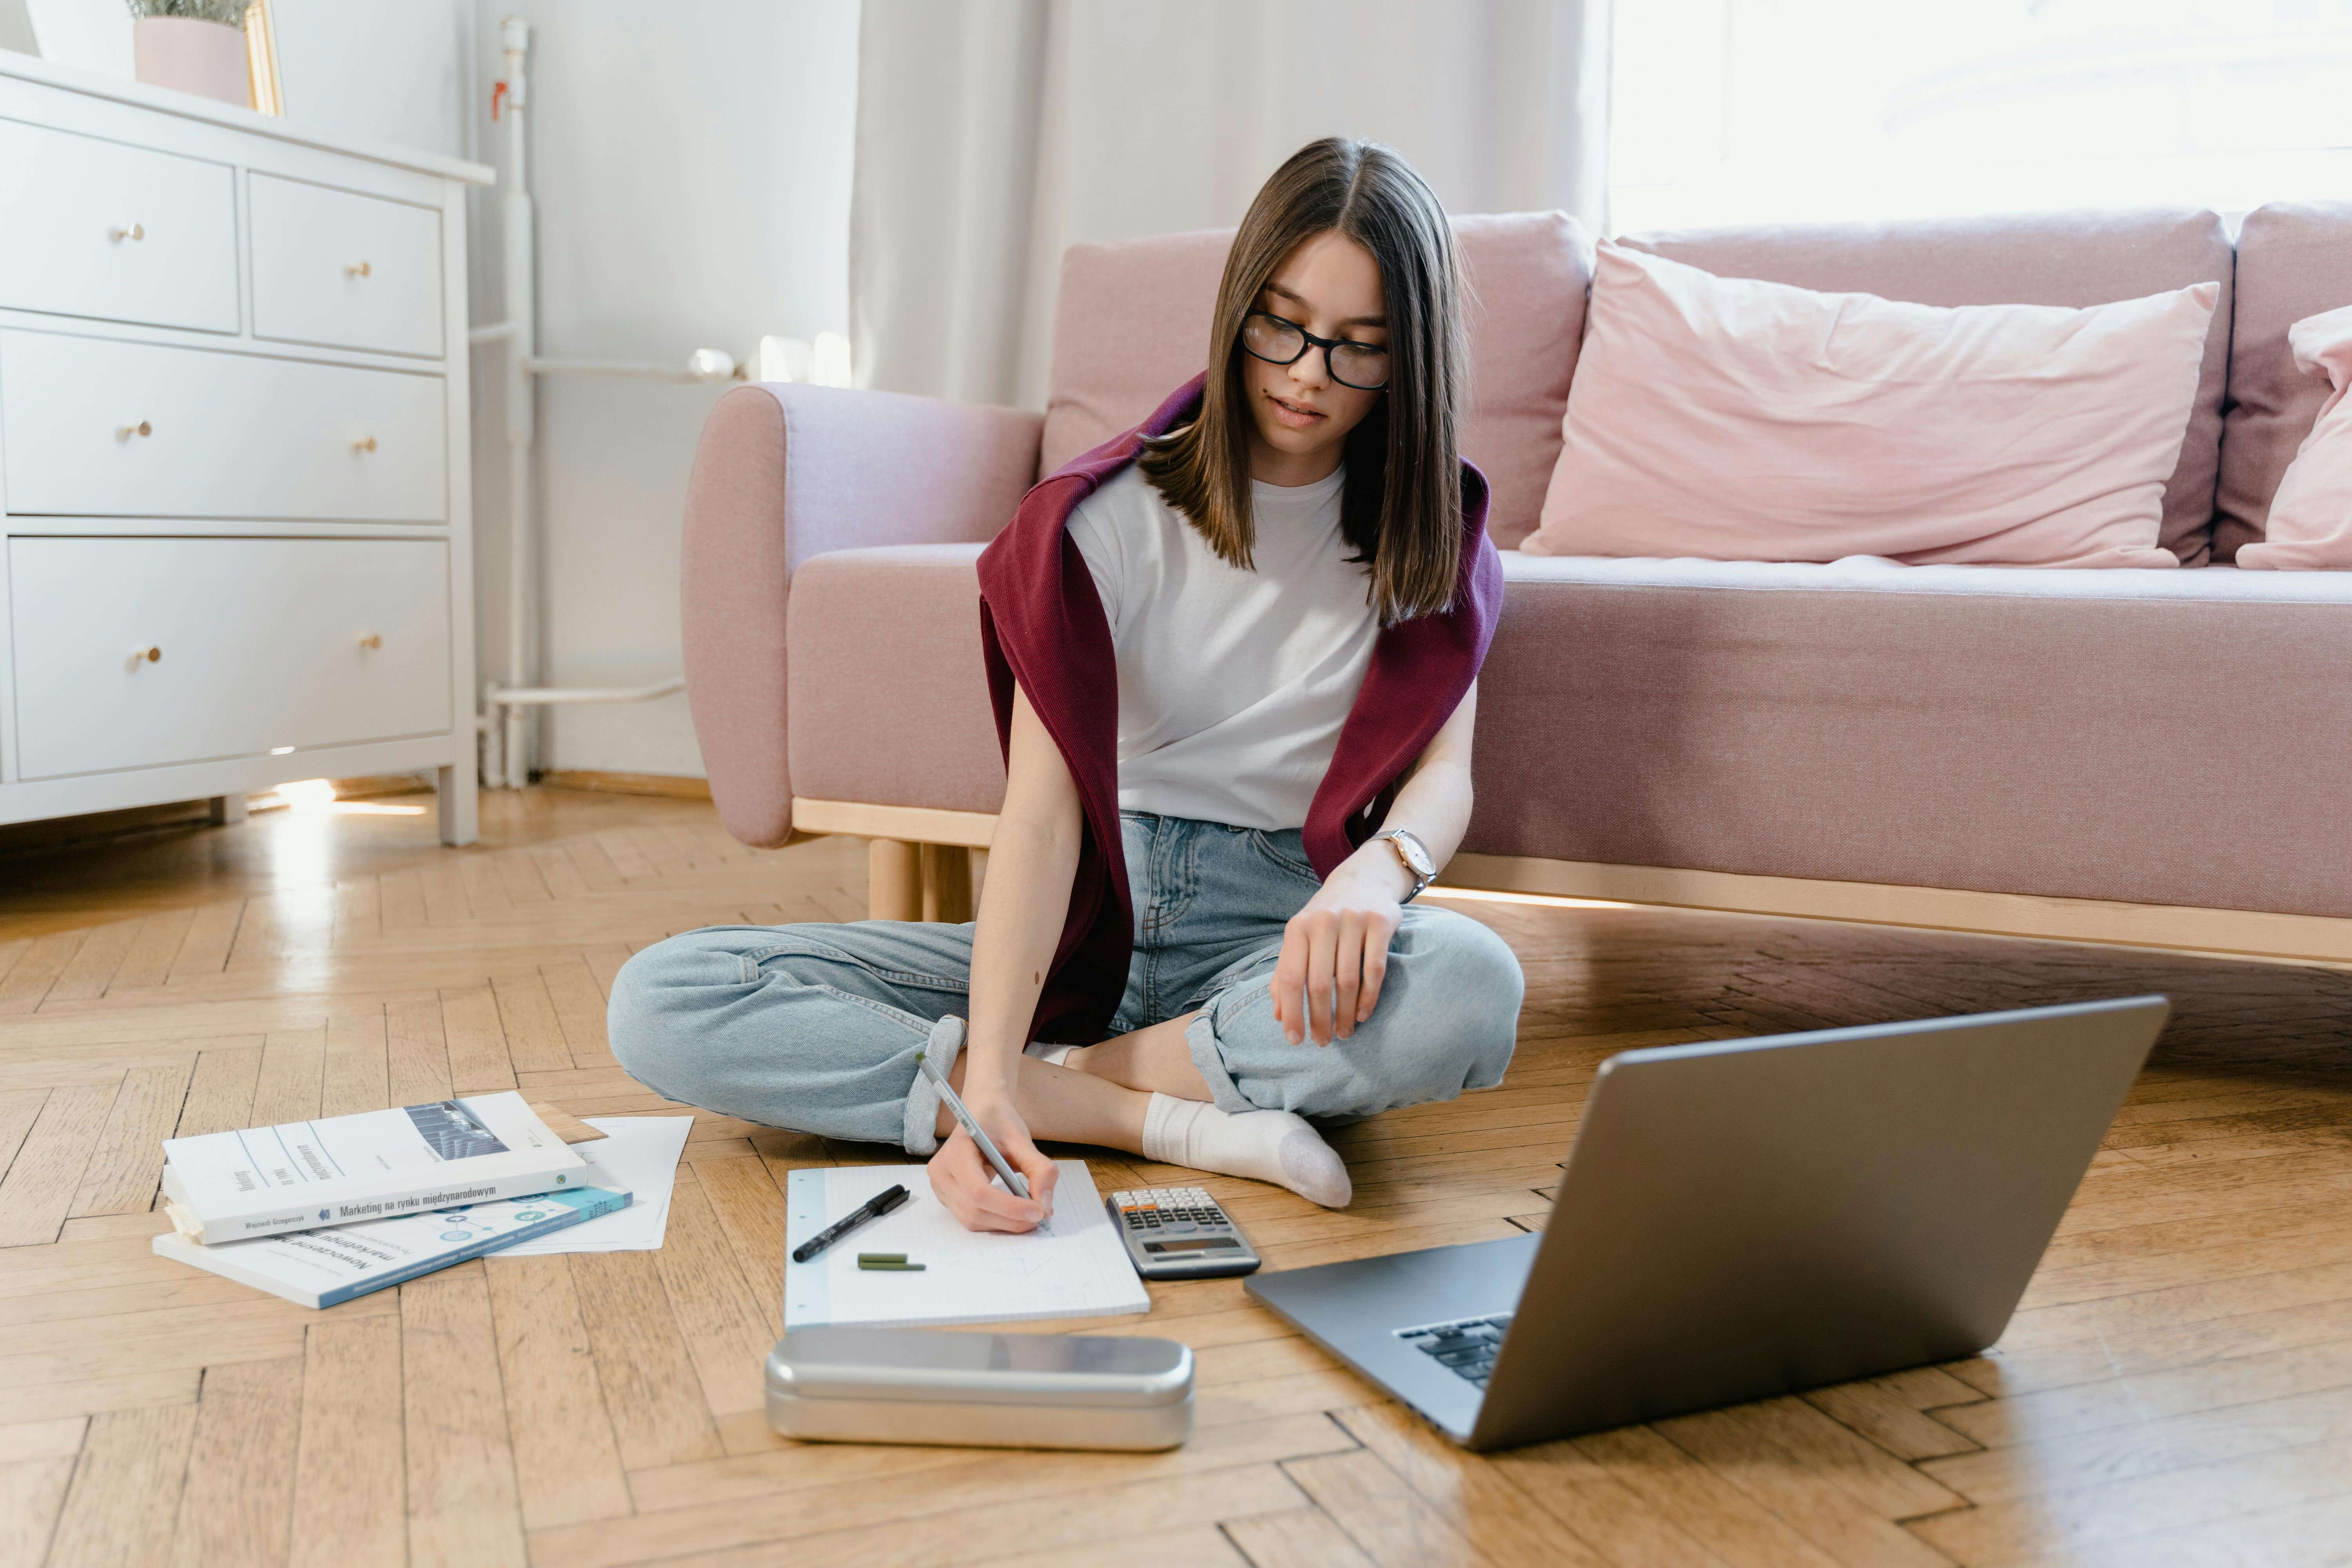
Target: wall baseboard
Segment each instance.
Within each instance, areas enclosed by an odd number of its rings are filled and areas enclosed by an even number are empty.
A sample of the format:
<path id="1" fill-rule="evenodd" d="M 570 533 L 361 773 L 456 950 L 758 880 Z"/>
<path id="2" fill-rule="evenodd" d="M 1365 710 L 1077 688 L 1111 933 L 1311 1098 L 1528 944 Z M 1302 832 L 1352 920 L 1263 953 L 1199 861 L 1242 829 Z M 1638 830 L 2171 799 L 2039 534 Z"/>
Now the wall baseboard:
<path id="1" fill-rule="evenodd" d="M 339 798 L 359 798 L 436 792 L 436 784 L 431 773 L 418 772 L 330 780 Z"/>
<path id="2" fill-rule="evenodd" d="M 1743 913 L 1830 920 L 2190 952 L 2233 957 L 2352 965 L 2352 919 L 1741 874 L 1460 853 L 1446 868 L 1440 886 Z M 992 814 L 796 798 L 792 815 L 794 831 L 986 848 L 996 820 Z"/>
<path id="3" fill-rule="evenodd" d="M 591 770 L 550 770 L 540 774 L 536 781 L 541 787 L 710 801 L 710 785 L 706 778 Z"/>

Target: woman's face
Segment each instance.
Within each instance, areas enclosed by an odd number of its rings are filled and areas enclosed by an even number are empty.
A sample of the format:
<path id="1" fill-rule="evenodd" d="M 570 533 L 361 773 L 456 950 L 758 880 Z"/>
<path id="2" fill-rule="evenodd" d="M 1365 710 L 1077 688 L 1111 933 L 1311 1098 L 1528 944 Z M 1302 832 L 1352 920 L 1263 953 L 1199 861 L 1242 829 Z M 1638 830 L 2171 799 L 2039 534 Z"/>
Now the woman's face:
<path id="1" fill-rule="evenodd" d="M 1253 478 L 1283 486 L 1312 483 L 1336 469 L 1345 438 L 1384 394 L 1349 386 L 1333 378 L 1324 350 L 1310 345 L 1295 363 L 1279 366 L 1244 352 L 1242 361 L 1253 432 L 1251 447 Z M 1375 346 L 1388 343 L 1382 281 L 1376 260 L 1359 242 L 1328 229 L 1303 240 L 1279 265 L 1255 300 L 1255 309 L 1297 325 L 1316 336 Z"/>

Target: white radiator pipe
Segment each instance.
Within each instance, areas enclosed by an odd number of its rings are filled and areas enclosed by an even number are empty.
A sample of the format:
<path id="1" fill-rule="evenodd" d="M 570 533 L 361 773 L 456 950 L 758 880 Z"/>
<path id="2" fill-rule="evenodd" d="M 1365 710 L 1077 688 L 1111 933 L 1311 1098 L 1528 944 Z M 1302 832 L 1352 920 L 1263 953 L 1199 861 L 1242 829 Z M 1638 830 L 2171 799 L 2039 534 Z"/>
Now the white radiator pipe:
<path id="1" fill-rule="evenodd" d="M 505 688 L 493 686 L 485 689 L 486 700 L 495 705 L 558 705 L 574 703 L 614 703 L 649 700 L 684 691 L 687 681 L 681 677 L 636 687 L 594 688 Z"/>
<path id="2" fill-rule="evenodd" d="M 651 700 L 684 690 L 683 677 L 635 687 L 572 689 L 533 686 L 532 625 L 535 543 L 530 469 L 536 422 L 536 377 L 550 374 L 614 376 L 688 384 L 726 381 L 742 374 L 731 356 L 719 350 L 699 349 L 681 366 L 613 361 L 544 359 L 536 356 L 533 206 L 530 190 L 527 132 L 530 29 L 523 18 L 509 16 L 500 23 L 506 79 L 500 102 L 509 141 L 509 182 L 502 200 L 505 320 L 470 329 L 468 341 L 480 344 L 506 342 L 506 398 L 509 533 L 507 646 L 503 682 L 483 686 L 482 778 L 488 786 L 521 787 L 530 777 L 531 709 L 550 705 Z"/>
<path id="3" fill-rule="evenodd" d="M 505 310 L 511 331 L 508 362 L 507 433 L 509 489 L 509 563 L 507 678 L 514 687 L 528 688 L 531 676 L 528 625 L 532 521 L 530 481 L 530 448 L 535 439 L 535 384 L 527 368 L 536 348 L 533 263 L 533 217 L 528 170 L 527 125 L 529 26 L 521 17 L 509 16 L 501 23 L 511 183 L 503 203 Z M 505 703 L 500 758 L 502 777 L 493 782 L 518 788 L 528 783 L 530 714 L 522 706 Z"/>
<path id="4" fill-rule="evenodd" d="M 698 350 L 684 367 L 632 362 L 563 360 L 531 357 L 526 364 L 527 373 L 537 375 L 560 374 L 639 378 L 687 384 L 716 382 L 736 378 L 739 368 L 731 356 L 719 350 Z"/>

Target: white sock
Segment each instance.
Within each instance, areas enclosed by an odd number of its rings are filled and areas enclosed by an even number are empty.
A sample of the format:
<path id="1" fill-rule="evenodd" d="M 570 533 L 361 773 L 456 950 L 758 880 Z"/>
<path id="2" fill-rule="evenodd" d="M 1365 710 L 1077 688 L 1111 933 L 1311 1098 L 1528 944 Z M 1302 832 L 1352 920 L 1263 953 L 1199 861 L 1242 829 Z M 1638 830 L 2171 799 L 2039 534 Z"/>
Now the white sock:
<path id="1" fill-rule="evenodd" d="M 1353 1191 L 1346 1165 L 1305 1120 L 1286 1111 L 1270 1110 L 1228 1113 L 1207 1102 L 1183 1100 L 1155 1092 L 1149 1104 L 1143 1132 L 1143 1154 L 1154 1161 L 1277 1184 L 1325 1207 L 1345 1207 Z"/>

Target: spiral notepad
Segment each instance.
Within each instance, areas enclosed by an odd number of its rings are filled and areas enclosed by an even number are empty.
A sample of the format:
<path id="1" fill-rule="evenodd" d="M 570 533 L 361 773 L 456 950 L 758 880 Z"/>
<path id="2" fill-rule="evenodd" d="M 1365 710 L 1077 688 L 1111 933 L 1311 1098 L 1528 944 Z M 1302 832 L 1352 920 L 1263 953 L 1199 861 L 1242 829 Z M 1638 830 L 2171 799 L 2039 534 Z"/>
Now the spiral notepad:
<path id="1" fill-rule="evenodd" d="M 903 1183 L 914 1196 L 899 1209 L 852 1233 L 804 1265 L 787 1261 L 784 1272 L 784 1323 L 788 1330 L 829 1326 L 932 1326 L 1146 1312 L 1150 1300 L 1109 1220 L 1085 1162 L 1060 1161 L 1052 1226 L 1047 1232 L 1014 1235 L 967 1231 L 935 1198 L 920 1165 L 880 1165 L 801 1169 L 788 1177 L 788 1250 L 896 1183 Z M 925 1265 L 921 1272 L 872 1272 L 857 1268 L 858 1253 L 887 1251 Z"/>

